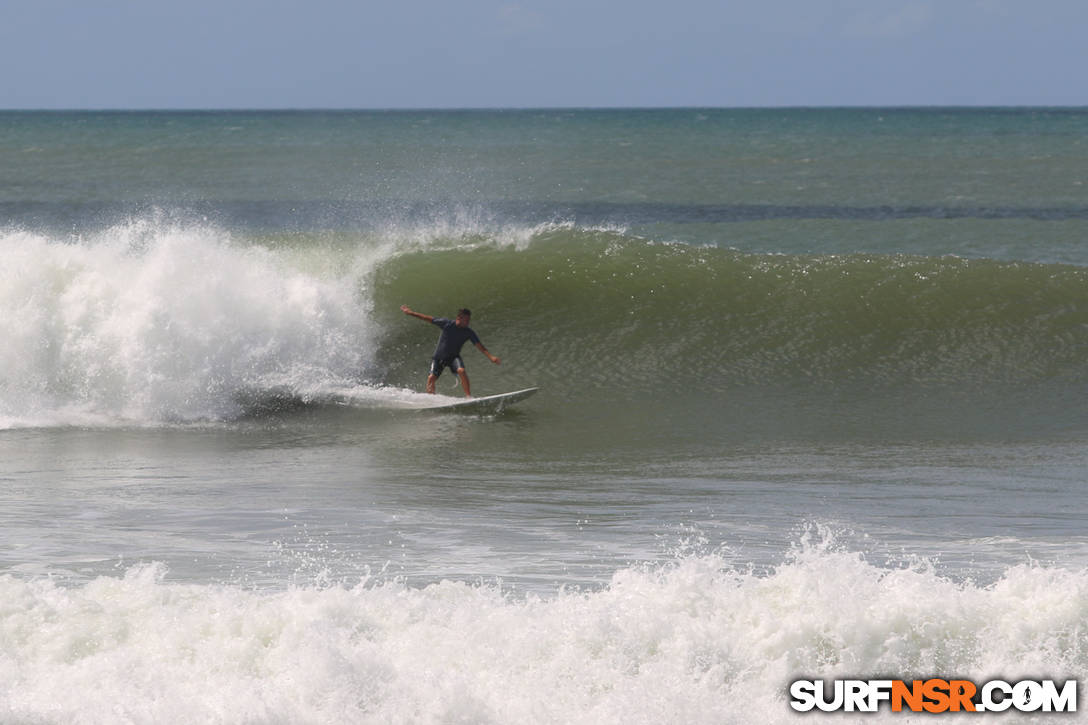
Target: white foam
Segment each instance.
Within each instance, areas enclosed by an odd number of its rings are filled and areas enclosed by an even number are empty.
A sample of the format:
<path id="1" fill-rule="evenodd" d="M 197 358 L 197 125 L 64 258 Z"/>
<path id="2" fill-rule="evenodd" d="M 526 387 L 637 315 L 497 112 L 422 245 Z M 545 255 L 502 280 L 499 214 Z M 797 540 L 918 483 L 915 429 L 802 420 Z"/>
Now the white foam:
<path id="1" fill-rule="evenodd" d="M 138 221 L 111 229 L 92 239 L 63 243 L 24 231 L 0 234 L 0 334 L 6 343 L 0 351 L 0 420 L 10 426 L 118 420 L 140 422 L 225 418 L 238 414 L 235 391 L 271 386 L 344 383 L 358 378 L 372 361 L 374 332 L 356 268 L 339 275 L 319 276 L 291 264 L 291 254 L 253 245 L 236 244 L 226 232 L 198 227 L 181 227 Z"/>
<path id="2" fill-rule="evenodd" d="M 983 587 L 944 579 L 926 568 L 886 569 L 869 565 L 860 555 L 812 546 L 765 576 L 734 569 L 720 555 L 686 556 L 664 566 L 623 568 L 598 592 L 561 591 L 550 597 L 513 597 L 496 585 L 444 581 L 418 590 L 392 580 L 264 593 L 230 586 L 169 583 L 161 566 L 140 566 L 69 589 L 47 579 L 0 578 L 0 710 L 16 721 L 272 723 L 328 722 L 711 723 L 784 722 L 796 719 L 785 700 L 789 680 L 804 676 L 927 676 L 1073 678 L 1085 670 L 1084 614 L 1088 609 L 1088 572 L 1028 566 L 1012 567 L 995 585 Z M 884 711 L 865 722 L 899 722 L 902 715 Z"/>
<path id="3" fill-rule="evenodd" d="M 347 386 L 325 385 L 301 388 L 297 392 L 299 396 L 306 401 L 350 406 L 371 409 L 394 409 L 417 410 L 431 408 L 436 405 L 462 402 L 465 398 L 438 393 L 430 394 L 400 387 L 367 384 Z M 454 378 L 460 390 L 459 380 Z"/>

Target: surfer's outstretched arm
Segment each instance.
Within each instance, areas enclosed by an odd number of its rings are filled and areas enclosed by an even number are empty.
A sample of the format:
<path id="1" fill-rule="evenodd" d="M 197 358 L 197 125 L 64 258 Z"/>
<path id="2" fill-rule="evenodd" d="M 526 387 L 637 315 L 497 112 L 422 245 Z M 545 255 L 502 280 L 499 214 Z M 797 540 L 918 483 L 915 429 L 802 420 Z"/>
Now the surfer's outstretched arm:
<path id="1" fill-rule="evenodd" d="M 475 347 L 481 351 L 492 363 L 496 364 L 500 364 L 501 362 L 500 358 L 492 355 L 482 343 L 475 343 Z"/>
<path id="2" fill-rule="evenodd" d="M 406 305 L 402 305 L 400 309 L 406 314 L 428 322 L 433 322 L 434 317 L 413 311 Z"/>

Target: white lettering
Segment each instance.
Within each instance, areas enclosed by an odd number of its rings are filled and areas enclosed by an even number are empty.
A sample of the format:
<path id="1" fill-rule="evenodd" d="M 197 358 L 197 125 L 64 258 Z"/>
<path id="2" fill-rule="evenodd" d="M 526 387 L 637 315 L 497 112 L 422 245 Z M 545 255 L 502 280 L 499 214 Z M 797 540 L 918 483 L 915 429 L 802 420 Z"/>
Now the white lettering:
<path id="1" fill-rule="evenodd" d="M 793 709 L 800 712 L 809 712 L 816 704 L 816 687 L 814 682 L 809 680 L 798 680 L 791 683 L 790 692 L 792 699 L 790 704 Z"/>
<path id="2" fill-rule="evenodd" d="M 1011 698 L 1013 690 L 1012 686 L 1008 683 L 1001 680 L 993 680 L 984 685 L 981 692 L 982 705 L 977 708 L 986 711 L 1002 712 L 1007 710 L 1012 706 L 1013 702 Z M 998 692 L 1003 696 L 999 699 L 995 699 L 994 694 Z"/>
<path id="3" fill-rule="evenodd" d="M 890 701 L 891 698 L 892 680 L 869 680 L 870 688 L 867 711 L 872 712 L 878 712 L 881 701 Z"/>
<path id="4" fill-rule="evenodd" d="M 1073 712 L 1077 711 L 1077 680 L 1066 681 L 1059 692 L 1054 681 L 1046 680 L 1042 684 L 1044 695 L 1044 711 Z"/>
<path id="5" fill-rule="evenodd" d="M 1042 705 L 1042 688 L 1038 683 L 1028 680 L 1017 682 L 1013 688 L 1012 699 L 1014 705 L 1018 711 L 1025 712 L 1032 712 L 1039 709 Z"/>
<path id="6" fill-rule="evenodd" d="M 833 712 L 842 708 L 844 703 L 844 683 L 841 679 L 833 682 L 833 690 L 834 696 L 832 700 L 827 700 L 826 683 L 822 680 L 817 682 L 818 689 L 817 706 L 821 711 L 828 712 Z"/>
<path id="7" fill-rule="evenodd" d="M 864 681 L 860 680 L 847 680 L 845 683 L 844 704 L 847 712 L 859 711 L 864 712 L 869 710 L 867 703 L 868 684 Z"/>

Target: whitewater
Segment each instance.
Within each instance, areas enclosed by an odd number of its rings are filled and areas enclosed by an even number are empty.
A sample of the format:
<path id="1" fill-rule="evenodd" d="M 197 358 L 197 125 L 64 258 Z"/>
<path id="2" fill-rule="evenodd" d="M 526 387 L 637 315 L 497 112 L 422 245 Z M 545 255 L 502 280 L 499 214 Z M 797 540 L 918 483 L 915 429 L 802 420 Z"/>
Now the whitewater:
<path id="1" fill-rule="evenodd" d="M 605 588 L 589 593 L 564 590 L 549 598 L 513 599 L 501 586 L 443 582 L 416 589 L 388 581 L 262 593 L 226 586 L 207 587 L 165 583 L 159 566 L 134 567 L 74 589 L 0 578 L 0 599 L 6 611 L 3 661 L 7 713 L 19 721 L 44 715 L 74 721 L 97 721 L 104 716 L 127 722 L 516 722 L 783 722 L 784 684 L 799 673 L 821 672 L 827 677 L 893 671 L 907 677 L 951 670 L 977 679 L 1083 667 L 1085 641 L 1079 625 L 1088 595 L 1088 578 L 1027 566 L 1015 567 L 991 587 L 955 584 L 922 567 L 884 571 L 853 555 L 810 546 L 764 577 L 737 570 L 719 555 L 693 556 L 661 568 L 637 567 L 617 572 Z M 877 722 L 903 719 L 885 712 Z"/>

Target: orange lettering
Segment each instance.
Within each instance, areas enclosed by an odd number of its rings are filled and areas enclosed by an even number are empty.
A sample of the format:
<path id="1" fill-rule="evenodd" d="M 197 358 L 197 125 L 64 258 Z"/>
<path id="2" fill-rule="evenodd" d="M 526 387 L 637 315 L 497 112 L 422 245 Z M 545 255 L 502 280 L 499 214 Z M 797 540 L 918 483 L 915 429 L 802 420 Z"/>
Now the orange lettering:
<path id="1" fill-rule="evenodd" d="M 916 712 L 921 711 L 923 706 L 922 686 L 922 681 L 914 680 L 911 687 L 901 680 L 896 680 L 892 682 L 891 703 L 891 709 L 895 712 L 900 712 L 905 701 L 910 710 Z"/>
<path id="2" fill-rule="evenodd" d="M 974 712 L 976 709 L 972 699 L 976 692 L 976 688 L 975 684 L 967 680 L 953 680 L 949 682 L 950 688 L 950 710 L 959 712 L 961 708 L 965 711 Z"/>
<path id="3" fill-rule="evenodd" d="M 950 698 L 948 694 L 949 688 L 949 684 L 946 680 L 940 679 L 932 679 L 924 682 L 922 690 L 924 695 L 929 701 L 923 704 L 925 711 L 933 713 L 940 713 L 948 710 Z"/>

